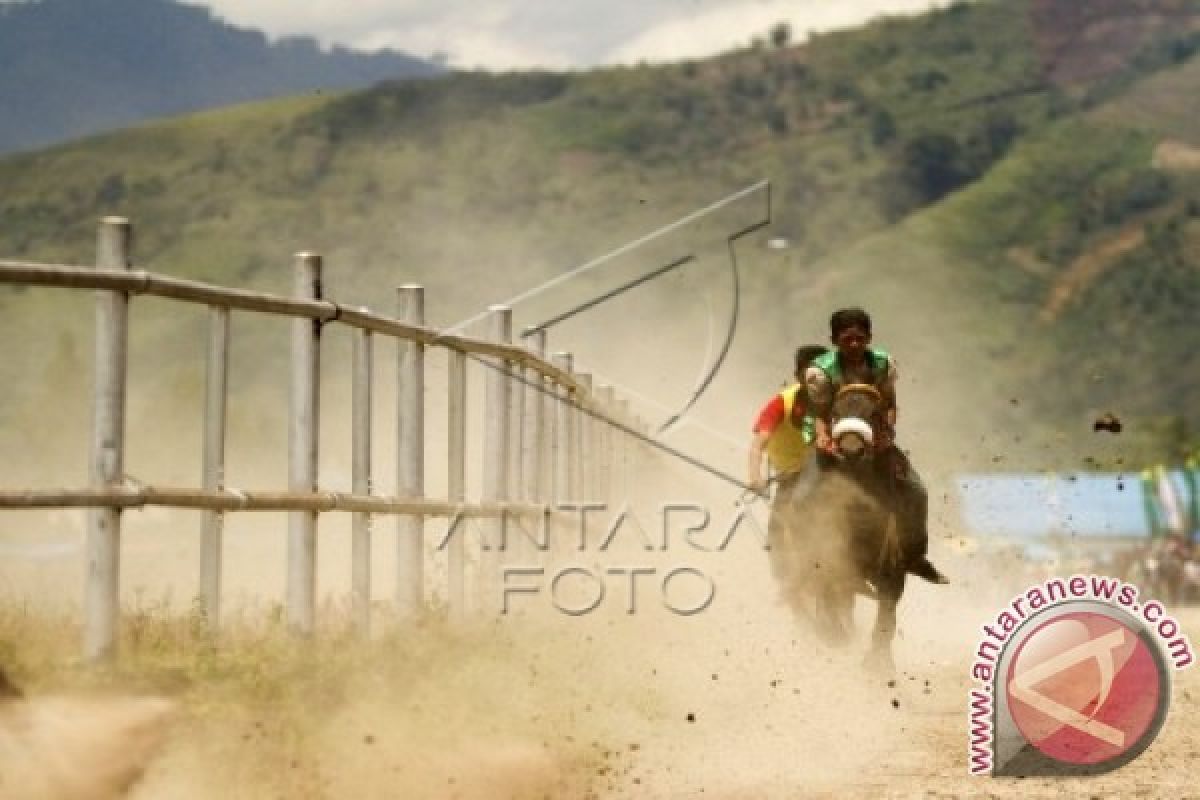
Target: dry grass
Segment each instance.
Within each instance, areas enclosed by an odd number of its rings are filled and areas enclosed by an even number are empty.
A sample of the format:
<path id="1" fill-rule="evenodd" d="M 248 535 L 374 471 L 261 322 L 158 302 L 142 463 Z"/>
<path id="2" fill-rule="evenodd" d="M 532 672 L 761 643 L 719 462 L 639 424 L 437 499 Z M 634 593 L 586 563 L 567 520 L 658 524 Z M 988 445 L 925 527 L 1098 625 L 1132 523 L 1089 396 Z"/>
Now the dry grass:
<path id="1" fill-rule="evenodd" d="M 451 628 L 434 617 L 409 626 L 379 625 L 389 632 L 364 643 L 337 616 L 312 640 L 290 636 L 278 613 L 264 619 L 234 618 L 226 623 L 218 646 L 207 634 L 199 616 L 171 616 L 156 607 L 128 609 L 122 621 L 120 658 L 100 669 L 79 663 L 77 621 L 47 616 L 11 605 L 0 606 L 0 659 L 29 700 L 12 702 L 0 716 L 0 775 L 23 775 L 21 786 L 0 793 L 35 798 L 115 797 L 97 764 L 112 764 L 112 758 L 64 757 L 63 748 L 97 753 L 103 742 L 124 741 L 127 756 L 148 761 L 156 746 L 135 746 L 152 715 L 156 744 L 168 716 L 175 717 L 164 749 L 133 793 L 137 797 L 501 797 L 584 796 L 602 767 L 599 740 L 575 714 L 579 694 L 568 659 L 544 659 L 548 642 L 535 630 L 482 625 Z M 57 776 L 40 784 L 32 778 L 30 763 Z"/>

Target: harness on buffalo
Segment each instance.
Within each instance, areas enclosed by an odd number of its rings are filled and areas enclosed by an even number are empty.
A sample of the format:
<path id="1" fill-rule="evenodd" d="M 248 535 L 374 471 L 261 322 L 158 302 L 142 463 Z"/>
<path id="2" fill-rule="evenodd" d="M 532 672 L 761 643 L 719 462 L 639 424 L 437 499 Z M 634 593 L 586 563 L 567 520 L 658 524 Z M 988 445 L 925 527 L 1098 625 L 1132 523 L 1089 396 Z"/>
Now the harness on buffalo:
<path id="1" fill-rule="evenodd" d="M 842 386 L 836 392 L 832 406 L 833 425 L 831 435 L 843 455 L 852 458 L 862 458 L 874 443 L 876 426 L 880 424 L 884 401 L 883 395 L 874 385 L 856 383 Z M 902 558 L 898 519 L 893 504 L 897 492 L 895 468 L 887 454 L 881 454 L 887 459 L 885 489 L 888 496 L 888 512 L 887 521 L 878 556 L 878 565 L 881 571 L 893 571 L 898 568 Z"/>

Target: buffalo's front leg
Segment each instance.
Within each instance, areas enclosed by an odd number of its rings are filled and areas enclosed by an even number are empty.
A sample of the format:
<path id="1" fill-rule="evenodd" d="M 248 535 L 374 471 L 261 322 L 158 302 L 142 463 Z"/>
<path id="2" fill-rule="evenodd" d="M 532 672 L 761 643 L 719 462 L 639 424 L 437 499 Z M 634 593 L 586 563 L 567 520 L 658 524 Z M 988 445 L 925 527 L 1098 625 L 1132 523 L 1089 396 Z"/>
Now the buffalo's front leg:
<path id="1" fill-rule="evenodd" d="M 866 659 L 867 666 L 873 670 L 890 674 L 896 670 L 892 652 L 892 647 L 897 627 L 897 607 L 904 588 L 905 573 L 893 574 L 880 579 L 877 589 L 878 608 L 871 643 Z"/>

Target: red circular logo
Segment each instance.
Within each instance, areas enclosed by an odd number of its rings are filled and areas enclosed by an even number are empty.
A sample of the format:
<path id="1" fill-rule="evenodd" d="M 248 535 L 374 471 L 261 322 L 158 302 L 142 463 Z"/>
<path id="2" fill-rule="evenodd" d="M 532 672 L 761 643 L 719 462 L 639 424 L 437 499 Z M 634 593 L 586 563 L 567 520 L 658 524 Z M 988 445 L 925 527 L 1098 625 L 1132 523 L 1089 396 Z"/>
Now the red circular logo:
<path id="1" fill-rule="evenodd" d="M 1121 757 L 1158 732 L 1153 725 L 1165 694 L 1154 653 L 1138 633 L 1117 619 L 1101 613 L 1081 611 L 1060 615 L 1035 629 L 1021 643 L 1008 670 L 1006 689 L 1011 717 L 1025 739 L 1045 755 L 1067 764 L 1094 765 Z"/>

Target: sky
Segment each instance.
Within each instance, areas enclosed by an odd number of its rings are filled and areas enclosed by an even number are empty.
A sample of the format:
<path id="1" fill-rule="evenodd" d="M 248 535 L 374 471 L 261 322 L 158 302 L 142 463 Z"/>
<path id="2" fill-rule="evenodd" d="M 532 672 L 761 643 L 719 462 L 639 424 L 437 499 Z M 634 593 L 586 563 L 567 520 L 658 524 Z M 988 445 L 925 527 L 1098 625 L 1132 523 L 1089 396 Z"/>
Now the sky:
<path id="1" fill-rule="evenodd" d="M 797 40 L 809 32 L 856 26 L 881 14 L 918 13 L 945 2 L 936 0 L 351 0 L 192 0 L 188 4 L 204 6 L 235 26 L 257 28 L 271 36 L 310 35 L 327 45 L 337 44 L 367 50 L 390 48 L 425 58 L 442 52 L 450 65 L 461 68 L 520 69 L 539 67 L 560 69 L 679 60 L 712 55 L 748 44 L 754 36 L 766 34 L 777 22 L 788 21 Z"/>

